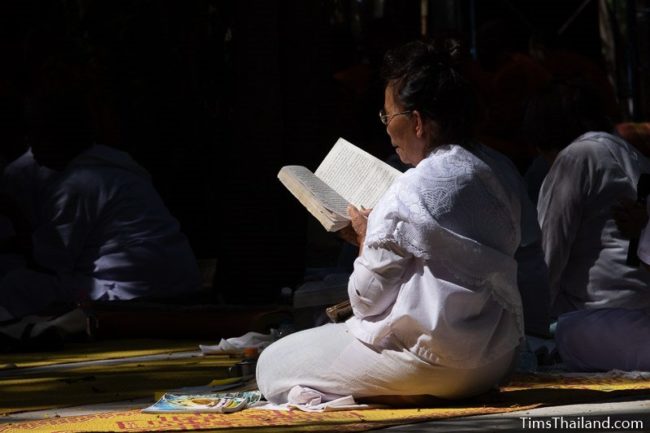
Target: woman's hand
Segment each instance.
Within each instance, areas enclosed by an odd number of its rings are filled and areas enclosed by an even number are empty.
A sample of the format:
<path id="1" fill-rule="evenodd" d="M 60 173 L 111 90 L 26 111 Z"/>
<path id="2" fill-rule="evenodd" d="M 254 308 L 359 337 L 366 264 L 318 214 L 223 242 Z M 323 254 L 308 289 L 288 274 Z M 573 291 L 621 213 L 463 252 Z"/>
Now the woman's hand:
<path id="1" fill-rule="evenodd" d="M 357 245 L 359 246 L 359 253 L 360 255 L 366 235 L 367 227 L 367 220 L 370 213 L 372 209 L 366 209 L 362 208 L 361 211 L 352 205 L 348 205 L 348 214 L 351 220 L 351 226 L 356 236 Z"/>

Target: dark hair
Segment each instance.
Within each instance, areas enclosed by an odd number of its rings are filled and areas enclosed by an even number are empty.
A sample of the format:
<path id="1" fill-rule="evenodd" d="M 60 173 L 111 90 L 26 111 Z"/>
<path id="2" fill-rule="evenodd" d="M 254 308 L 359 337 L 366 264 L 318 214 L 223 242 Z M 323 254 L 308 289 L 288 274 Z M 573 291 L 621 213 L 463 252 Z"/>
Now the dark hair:
<path id="1" fill-rule="evenodd" d="M 477 119 L 477 104 L 476 97 L 470 85 L 457 70 L 455 66 L 459 61 L 461 47 L 457 41 L 449 39 L 441 39 L 427 43 L 419 41 L 412 42 L 386 53 L 382 69 L 382 77 L 387 85 L 392 85 L 396 97 L 404 106 L 405 110 L 417 110 L 424 118 L 435 121 L 440 127 L 440 142 L 431 144 L 436 145 L 449 143 L 469 145 L 474 136 L 474 130 Z"/>
<path id="2" fill-rule="evenodd" d="M 539 93 L 528 102 L 523 124 L 523 129 L 529 142 L 541 150 L 561 150 L 581 135 L 590 131 L 609 131 L 613 130 L 613 124 L 607 116 L 603 101 L 596 89 L 590 84 L 583 80 L 563 80 L 553 79 L 543 87 Z"/>

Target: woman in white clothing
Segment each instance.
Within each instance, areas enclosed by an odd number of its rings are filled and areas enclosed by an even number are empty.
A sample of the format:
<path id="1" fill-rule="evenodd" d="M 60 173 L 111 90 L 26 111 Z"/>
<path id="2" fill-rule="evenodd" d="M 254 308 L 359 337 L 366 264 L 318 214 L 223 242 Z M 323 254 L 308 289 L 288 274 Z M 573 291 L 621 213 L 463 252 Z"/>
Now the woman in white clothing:
<path id="1" fill-rule="evenodd" d="M 447 41 L 436 45 L 414 42 L 386 54 L 383 72 L 386 82 L 384 110 L 379 115 L 401 160 L 416 167 L 403 174 L 370 213 L 349 209 L 361 248 L 348 288 L 354 315 L 345 323 L 331 324 L 290 335 L 269 346 L 259 358 L 256 376 L 260 390 L 273 403 L 327 401 L 347 394 L 360 399 L 382 396 L 433 396 L 443 398 L 459 398 L 479 394 L 492 388 L 507 375 L 523 332 L 521 303 L 516 283 L 517 266 L 513 256 L 520 241 L 520 205 L 516 196 L 503 186 L 491 168 L 472 153 L 472 131 L 475 120 L 475 101 L 469 86 L 450 64 L 457 47 Z"/>

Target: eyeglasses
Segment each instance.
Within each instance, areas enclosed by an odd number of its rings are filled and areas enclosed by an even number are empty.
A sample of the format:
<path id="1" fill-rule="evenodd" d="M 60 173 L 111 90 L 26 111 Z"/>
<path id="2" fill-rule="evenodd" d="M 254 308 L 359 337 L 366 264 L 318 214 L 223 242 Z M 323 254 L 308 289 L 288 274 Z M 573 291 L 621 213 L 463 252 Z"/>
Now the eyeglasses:
<path id="1" fill-rule="evenodd" d="M 413 110 L 409 110 L 396 113 L 392 114 L 386 114 L 384 110 L 383 109 L 379 111 L 379 117 L 381 122 L 387 127 L 394 117 L 401 115 L 411 114 Z"/>

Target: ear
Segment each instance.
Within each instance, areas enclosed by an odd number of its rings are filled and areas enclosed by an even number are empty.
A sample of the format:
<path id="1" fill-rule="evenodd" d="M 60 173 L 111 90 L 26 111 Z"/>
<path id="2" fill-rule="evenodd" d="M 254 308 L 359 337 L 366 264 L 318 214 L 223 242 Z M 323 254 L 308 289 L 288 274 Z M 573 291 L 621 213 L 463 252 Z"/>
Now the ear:
<path id="1" fill-rule="evenodd" d="M 424 119 L 418 110 L 413 110 L 412 115 L 415 121 L 415 124 L 414 124 L 416 136 L 419 138 L 423 137 L 425 133 L 425 123 Z"/>
<path id="2" fill-rule="evenodd" d="M 426 139 L 428 142 L 432 137 L 436 137 L 438 133 L 437 123 L 431 120 L 424 118 L 419 111 L 415 110 L 412 113 L 412 115 L 415 120 L 415 132 L 417 137 Z"/>

